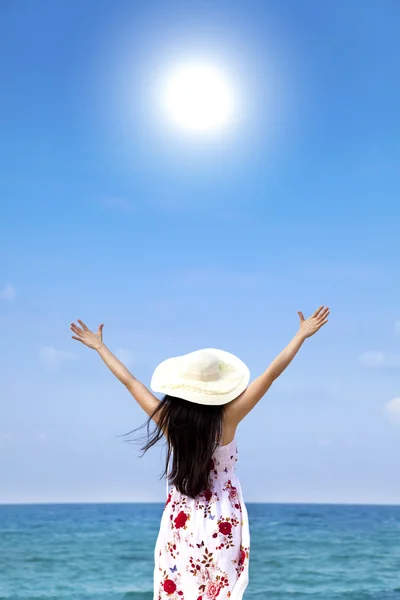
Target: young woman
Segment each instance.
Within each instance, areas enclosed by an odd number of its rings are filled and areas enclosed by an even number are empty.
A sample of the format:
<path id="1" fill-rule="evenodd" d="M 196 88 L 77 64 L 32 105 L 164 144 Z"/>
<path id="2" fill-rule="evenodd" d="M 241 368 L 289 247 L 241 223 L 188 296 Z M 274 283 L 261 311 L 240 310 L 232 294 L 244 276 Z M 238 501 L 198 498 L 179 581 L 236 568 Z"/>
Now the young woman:
<path id="1" fill-rule="evenodd" d="M 104 344 L 101 325 L 95 334 L 79 319 L 80 326 L 71 323 L 74 339 L 97 351 L 107 366 L 127 388 L 149 417 L 147 424 L 154 420 L 155 428 L 144 449 L 146 451 L 165 435 L 168 447 L 165 471 L 168 497 L 163 513 L 155 549 L 154 600 L 241 600 L 248 583 L 250 540 L 248 517 L 239 480 L 235 472 L 237 453 L 235 434 L 238 424 L 251 411 L 277 378 L 291 362 L 307 338 L 311 337 L 328 321 L 329 309 L 321 305 L 308 320 L 299 312 L 300 328 L 292 340 L 263 373 L 249 385 L 250 374 L 246 365 L 234 355 L 215 349 L 202 350 L 164 361 L 155 370 L 151 384 L 153 391 L 164 395 L 161 401 L 132 375 Z M 172 456 L 172 467 L 168 478 L 168 466 Z M 168 494 L 168 479 L 173 485 Z"/>

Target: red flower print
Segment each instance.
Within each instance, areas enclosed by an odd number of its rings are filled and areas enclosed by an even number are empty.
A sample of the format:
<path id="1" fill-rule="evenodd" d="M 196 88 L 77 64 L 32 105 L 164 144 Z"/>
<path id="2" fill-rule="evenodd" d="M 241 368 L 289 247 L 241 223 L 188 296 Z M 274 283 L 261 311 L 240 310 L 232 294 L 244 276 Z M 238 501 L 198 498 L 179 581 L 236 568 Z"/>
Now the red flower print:
<path id="1" fill-rule="evenodd" d="M 243 550 L 241 550 L 240 553 L 239 561 L 239 565 L 243 565 L 246 557 L 246 552 Z"/>
<path id="2" fill-rule="evenodd" d="M 221 588 L 219 583 L 212 581 L 208 581 L 206 585 L 205 592 L 205 598 L 207 598 L 207 600 L 212 600 L 216 598 L 219 594 Z"/>
<path id="3" fill-rule="evenodd" d="M 186 522 L 188 517 L 186 513 L 182 511 L 181 510 L 178 514 L 178 516 L 174 519 L 175 527 L 177 528 L 181 528 L 185 526 Z"/>
<path id="4" fill-rule="evenodd" d="M 212 493 L 210 489 L 206 489 L 204 492 L 204 495 L 207 502 L 209 502 L 212 496 Z"/>
<path id="5" fill-rule="evenodd" d="M 172 495 L 173 494 L 169 493 L 166 503 L 167 506 L 171 500 L 172 496 Z"/>
<path id="6" fill-rule="evenodd" d="M 209 468 L 210 470 L 214 470 L 215 466 L 214 460 L 212 459 L 211 459 L 209 464 Z"/>
<path id="7" fill-rule="evenodd" d="M 219 531 L 224 535 L 228 535 L 230 534 L 232 529 L 232 525 L 228 522 L 221 522 L 219 525 Z"/>
<path id="8" fill-rule="evenodd" d="M 235 487 L 231 487 L 229 491 L 229 496 L 232 500 L 237 498 L 237 489 Z"/>
<path id="9" fill-rule="evenodd" d="M 163 586 L 164 590 L 167 594 L 171 594 L 175 592 L 176 590 L 176 585 L 173 580 L 167 579 L 166 579 Z"/>
<path id="10" fill-rule="evenodd" d="M 202 600 L 202 596 L 200 596 L 196 599 L 198 600 Z"/>

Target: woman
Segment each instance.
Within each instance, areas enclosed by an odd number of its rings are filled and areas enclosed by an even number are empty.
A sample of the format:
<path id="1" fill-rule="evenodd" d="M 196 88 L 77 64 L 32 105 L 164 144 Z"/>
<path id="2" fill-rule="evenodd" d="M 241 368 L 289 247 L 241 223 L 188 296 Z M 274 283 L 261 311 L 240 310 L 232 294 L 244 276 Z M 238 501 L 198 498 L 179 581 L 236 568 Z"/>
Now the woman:
<path id="1" fill-rule="evenodd" d="M 299 311 L 300 327 L 293 339 L 264 372 L 249 385 L 250 374 L 248 368 L 240 359 L 224 351 L 212 349 L 202 350 L 164 361 L 155 369 L 151 384 L 153 391 L 163 394 L 161 401 L 130 373 L 103 343 L 102 324 L 95 334 L 79 319 L 80 327 L 71 323 L 74 339 L 97 351 L 105 363 L 119 380 L 124 384 L 149 417 L 148 424 L 153 420 L 156 426 L 144 449 L 146 451 L 165 435 L 168 447 L 165 475 L 172 483 L 164 510 L 155 549 L 154 600 L 241 600 L 248 583 L 250 540 L 248 517 L 239 480 L 234 472 L 237 453 L 235 434 L 238 424 L 251 411 L 277 378 L 291 362 L 307 338 L 311 337 L 328 321 L 329 309 L 321 305 L 308 320 Z M 173 460 L 169 478 L 168 469 L 171 456 Z"/>

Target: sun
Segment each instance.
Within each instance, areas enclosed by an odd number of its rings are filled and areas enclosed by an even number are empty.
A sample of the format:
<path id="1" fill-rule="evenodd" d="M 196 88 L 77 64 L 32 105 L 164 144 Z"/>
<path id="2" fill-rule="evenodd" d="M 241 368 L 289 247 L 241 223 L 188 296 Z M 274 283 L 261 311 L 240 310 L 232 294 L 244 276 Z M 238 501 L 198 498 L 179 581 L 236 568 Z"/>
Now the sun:
<path id="1" fill-rule="evenodd" d="M 194 63 L 179 66 L 169 72 L 165 78 L 164 92 L 162 96 L 165 111 L 169 120 L 183 130 L 198 133 L 208 133 L 220 130 L 228 126 L 232 121 L 234 114 L 234 94 L 226 78 L 221 71 L 211 65 Z"/>

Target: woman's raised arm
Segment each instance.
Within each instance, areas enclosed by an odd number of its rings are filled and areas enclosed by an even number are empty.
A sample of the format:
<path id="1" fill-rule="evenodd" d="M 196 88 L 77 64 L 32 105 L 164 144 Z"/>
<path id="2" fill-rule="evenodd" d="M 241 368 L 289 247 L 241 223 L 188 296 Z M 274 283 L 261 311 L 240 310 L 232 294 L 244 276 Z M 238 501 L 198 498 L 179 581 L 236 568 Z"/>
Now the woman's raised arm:
<path id="1" fill-rule="evenodd" d="M 300 329 L 284 350 L 279 354 L 269 366 L 264 373 L 254 380 L 240 396 L 227 405 L 226 412 L 226 420 L 235 428 L 238 424 L 256 405 L 259 401 L 266 393 L 273 383 L 290 364 L 300 349 L 306 339 L 312 336 L 324 325 L 328 322 L 329 309 L 321 305 L 310 318 L 305 319 L 303 314 L 299 311 L 300 323 Z"/>
<path id="2" fill-rule="evenodd" d="M 97 351 L 104 362 L 111 371 L 125 386 L 139 404 L 150 417 L 158 406 L 160 401 L 154 396 L 150 390 L 134 377 L 121 361 L 107 348 L 103 341 L 103 324 L 99 326 L 97 333 L 93 333 L 82 321 L 78 319 L 79 327 L 72 322 L 70 328 L 76 335 L 71 337 L 82 343 L 86 346 Z"/>

